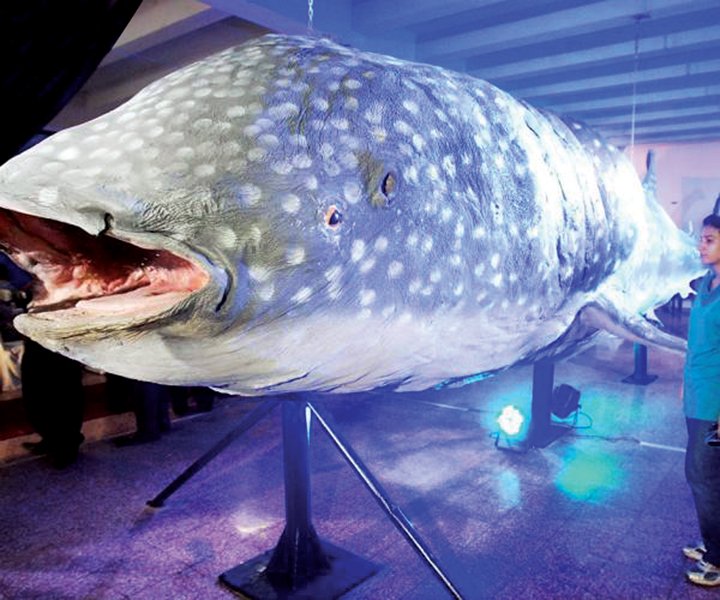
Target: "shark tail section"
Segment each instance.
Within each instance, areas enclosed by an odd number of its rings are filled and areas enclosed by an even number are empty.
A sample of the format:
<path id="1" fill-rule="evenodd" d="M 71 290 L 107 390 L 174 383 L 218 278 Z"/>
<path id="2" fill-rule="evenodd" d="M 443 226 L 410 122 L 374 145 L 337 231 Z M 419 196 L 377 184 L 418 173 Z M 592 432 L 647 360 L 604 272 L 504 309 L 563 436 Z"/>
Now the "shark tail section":
<path id="1" fill-rule="evenodd" d="M 647 152 L 646 159 L 646 173 L 642 181 L 642 185 L 646 198 L 657 201 L 657 179 L 656 158 L 655 151 L 651 149 Z"/>
<path id="2" fill-rule="evenodd" d="M 691 281 L 703 275 L 706 269 L 700 262 L 696 241 L 692 235 L 678 227 L 660 203 L 658 196 L 656 154 L 654 150 L 649 150 L 646 157 L 646 172 L 642 182 L 642 186 L 645 198 L 646 210 L 643 221 L 638 224 L 646 233 L 644 243 L 637 248 L 635 263 L 619 287 L 624 291 L 625 298 L 613 304 L 617 306 L 632 306 L 634 310 L 628 312 L 653 318 L 652 310 L 668 301 L 676 294 L 686 296 L 693 292 L 690 286 Z M 599 297 L 616 298 L 615 294 L 606 289 Z"/>

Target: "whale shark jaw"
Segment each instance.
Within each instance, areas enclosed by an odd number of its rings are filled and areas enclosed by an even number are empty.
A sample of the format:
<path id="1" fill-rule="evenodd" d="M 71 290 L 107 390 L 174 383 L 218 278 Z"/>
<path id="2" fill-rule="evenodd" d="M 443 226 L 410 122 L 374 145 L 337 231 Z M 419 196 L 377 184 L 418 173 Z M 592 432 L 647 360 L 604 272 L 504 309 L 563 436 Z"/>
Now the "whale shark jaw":
<path id="1" fill-rule="evenodd" d="M 17 320 L 18 329 L 28 334 L 39 327 L 60 337 L 88 334 L 91 330 L 128 329 L 147 326 L 171 315 L 186 301 L 206 286 L 210 279 L 208 272 L 197 262 L 163 248 L 143 247 L 121 238 L 112 230 L 110 217 L 106 230 L 95 236 L 74 225 L 0 208 L 0 247 L 16 263 L 33 276 L 32 297 L 28 313 Z"/>

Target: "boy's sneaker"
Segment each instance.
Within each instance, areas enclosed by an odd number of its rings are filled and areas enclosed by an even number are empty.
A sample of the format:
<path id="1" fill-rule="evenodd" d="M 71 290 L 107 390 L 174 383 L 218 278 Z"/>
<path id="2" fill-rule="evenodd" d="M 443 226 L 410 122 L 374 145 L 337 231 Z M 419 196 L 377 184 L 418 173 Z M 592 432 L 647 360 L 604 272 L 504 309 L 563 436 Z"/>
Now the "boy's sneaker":
<path id="1" fill-rule="evenodd" d="M 682 552 L 684 556 L 690 559 L 695 561 L 699 561 L 703 559 L 706 549 L 702 542 L 694 545 L 689 545 L 682 548 Z"/>
<path id="2" fill-rule="evenodd" d="M 699 560 L 696 564 L 694 569 L 687 571 L 686 575 L 689 581 L 697 585 L 708 587 L 720 586 L 720 567 L 707 562 L 703 560 Z"/>

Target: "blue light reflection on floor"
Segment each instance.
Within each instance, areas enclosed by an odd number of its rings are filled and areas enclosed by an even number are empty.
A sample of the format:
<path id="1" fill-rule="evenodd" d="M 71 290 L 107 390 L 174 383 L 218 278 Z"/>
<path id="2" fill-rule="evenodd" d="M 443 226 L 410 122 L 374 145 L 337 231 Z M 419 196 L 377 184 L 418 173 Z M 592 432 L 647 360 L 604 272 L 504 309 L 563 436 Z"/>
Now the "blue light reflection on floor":
<path id="1" fill-rule="evenodd" d="M 509 469 L 500 473 L 496 481 L 497 489 L 497 497 L 501 510 L 507 510 L 519 505 L 521 501 L 521 490 L 520 479 L 514 470 Z"/>
<path id="2" fill-rule="evenodd" d="M 609 497 L 622 487 L 626 475 L 620 467 L 616 456 L 597 452 L 587 453 L 576 447 L 568 447 L 563 457 L 563 467 L 555 477 L 555 485 L 570 498 L 595 503 L 601 502 Z"/>

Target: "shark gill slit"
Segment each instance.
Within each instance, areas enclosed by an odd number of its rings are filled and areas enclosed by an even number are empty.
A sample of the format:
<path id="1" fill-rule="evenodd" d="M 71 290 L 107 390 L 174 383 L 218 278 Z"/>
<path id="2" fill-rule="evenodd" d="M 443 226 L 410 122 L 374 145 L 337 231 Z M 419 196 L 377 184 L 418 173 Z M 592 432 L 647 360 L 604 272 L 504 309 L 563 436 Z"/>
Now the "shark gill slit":
<path id="1" fill-rule="evenodd" d="M 234 281 L 233 277 L 231 273 L 228 269 L 224 269 L 227 278 L 227 282 L 223 291 L 222 297 L 216 306 L 214 310 L 216 313 L 221 311 L 221 310 L 227 301 L 230 293 L 230 291 L 233 286 Z"/>

